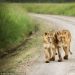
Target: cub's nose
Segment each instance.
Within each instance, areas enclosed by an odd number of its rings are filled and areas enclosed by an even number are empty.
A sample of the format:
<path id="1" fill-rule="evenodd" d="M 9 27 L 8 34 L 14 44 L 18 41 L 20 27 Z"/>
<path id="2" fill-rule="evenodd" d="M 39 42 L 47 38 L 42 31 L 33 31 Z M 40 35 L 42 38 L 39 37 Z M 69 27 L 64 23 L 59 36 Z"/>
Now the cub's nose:
<path id="1" fill-rule="evenodd" d="M 48 39 L 50 38 L 49 36 Z"/>

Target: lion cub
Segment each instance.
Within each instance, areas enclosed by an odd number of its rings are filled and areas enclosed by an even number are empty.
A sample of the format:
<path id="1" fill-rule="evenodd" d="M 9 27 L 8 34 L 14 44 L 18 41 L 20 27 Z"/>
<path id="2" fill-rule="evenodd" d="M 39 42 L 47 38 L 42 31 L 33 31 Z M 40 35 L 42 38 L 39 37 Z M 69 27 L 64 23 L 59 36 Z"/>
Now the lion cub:
<path id="1" fill-rule="evenodd" d="M 61 30 L 56 33 L 57 46 L 59 58 L 59 60 L 57 61 L 61 62 L 62 60 L 62 55 L 61 57 L 62 52 L 61 54 L 61 49 L 62 47 L 65 52 L 64 60 L 65 58 L 67 61 L 68 57 L 68 56 L 69 51 L 71 55 L 72 53 L 70 50 L 71 37 L 71 33 L 67 30 Z"/>
<path id="2" fill-rule="evenodd" d="M 44 52 L 45 53 L 46 63 L 49 63 L 51 59 L 52 60 L 54 61 L 55 59 L 56 47 L 56 42 L 55 38 L 56 40 L 55 36 L 55 32 L 51 31 L 47 31 L 44 33 L 43 40 Z"/>

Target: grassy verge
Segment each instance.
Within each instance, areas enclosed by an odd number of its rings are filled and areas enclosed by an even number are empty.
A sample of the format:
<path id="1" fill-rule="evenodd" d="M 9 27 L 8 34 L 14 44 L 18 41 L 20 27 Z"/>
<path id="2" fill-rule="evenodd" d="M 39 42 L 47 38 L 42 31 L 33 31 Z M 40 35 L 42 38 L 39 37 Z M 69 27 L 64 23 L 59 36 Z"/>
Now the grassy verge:
<path id="1" fill-rule="evenodd" d="M 10 54 L 5 57 L 0 59 L 0 71 L 1 73 L 5 72 L 9 72 L 12 73 L 10 72 L 14 73 L 16 69 L 16 68 L 20 67 L 22 62 L 24 62 L 26 65 L 25 61 L 26 63 L 27 59 L 33 57 L 37 51 L 35 51 L 35 49 L 34 44 L 36 47 L 36 39 L 35 38 L 37 37 L 34 38 L 30 40 L 27 40 L 29 41 L 25 43 L 18 48 L 17 47 L 16 51 Z M 32 37 L 36 36 L 36 35 L 35 33 Z"/>
<path id="2" fill-rule="evenodd" d="M 35 28 L 34 24 L 35 25 L 31 18 L 29 17 L 26 11 L 22 9 L 19 5 L 14 3 L 15 4 L 9 3 L 0 3 L 0 56 L 4 55 L 2 54 L 6 54 L 12 51 L 10 50 L 13 48 L 14 48 L 21 43 L 34 31 L 34 26 Z"/>
<path id="3" fill-rule="evenodd" d="M 75 10 L 74 12 L 75 8 L 75 3 L 67 3 L 63 4 L 65 3 L 57 4 L 58 3 L 54 4 L 45 3 L 39 4 L 41 3 L 37 4 L 38 3 L 32 4 L 33 3 L 29 4 L 23 4 L 21 5 L 26 11 L 34 13 L 48 14 L 61 15 L 74 16 L 75 16 Z"/>
<path id="4" fill-rule="evenodd" d="M 28 60 L 32 59 L 30 58 L 34 59 L 33 58 L 38 55 L 43 51 L 42 40 L 43 35 L 46 30 L 56 30 L 55 24 L 54 26 L 52 22 L 51 24 L 50 22 L 39 19 L 39 20 L 36 18 L 32 19 L 34 20 L 34 24 L 35 22 L 36 24 L 39 28 L 39 29 L 35 34 L 31 36 L 33 38 L 30 40 L 28 40 L 28 42 L 23 44 L 23 45 L 19 47 L 16 51 L 11 54 L 10 54 L 5 57 L 0 59 L 0 72 L 10 72 L 11 73 L 12 72 L 14 73 L 19 72 L 23 72 L 21 71 L 22 69 L 22 68 L 26 66 L 27 69 L 27 64 L 29 63 L 30 64 L 33 62 Z M 24 71 L 25 73 L 25 70 Z"/>

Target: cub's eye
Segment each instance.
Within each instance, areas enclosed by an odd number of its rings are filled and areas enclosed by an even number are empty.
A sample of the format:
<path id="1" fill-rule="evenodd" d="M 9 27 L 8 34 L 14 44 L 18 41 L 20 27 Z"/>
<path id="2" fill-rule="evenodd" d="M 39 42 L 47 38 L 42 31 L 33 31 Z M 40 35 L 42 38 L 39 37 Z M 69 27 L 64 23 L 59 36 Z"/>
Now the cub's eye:
<path id="1" fill-rule="evenodd" d="M 45 32 L 45 35 L 48 35 L 50 33 Z"/>
<path id="2" fill-rule="evenodd" d="M 64 39 L 66 38 L 64 37 L 63 37 Z"/>

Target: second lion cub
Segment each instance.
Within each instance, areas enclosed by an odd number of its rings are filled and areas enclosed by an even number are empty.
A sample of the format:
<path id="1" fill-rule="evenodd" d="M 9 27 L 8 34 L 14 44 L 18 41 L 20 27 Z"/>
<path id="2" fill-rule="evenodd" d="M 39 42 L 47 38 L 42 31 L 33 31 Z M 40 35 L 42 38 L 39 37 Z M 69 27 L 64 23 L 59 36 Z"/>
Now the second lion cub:
<path id="1" fill-rule="evenodd" d="M 70 50 L 71 37 L 71 33 L 67 30 L 61 30 L 56 33 L 57 46 L 58 53 L 59 59 L 58 61 L 61 62 L 62 60 L 62 54 L 61 56 L 62 52 L 61 54 L 61 49 L 62 47 L 65 52 L 65 54 L 64 59 L 67 60 L 68 60 L 69 51 L 71 55 L 72 53 Z"/>
<path id="2" fill-rule="evenodd" d="M 55 32 L 51 31 L 47 31 L 44 33 L 43 40 L 44 52 L 45 53 L 46 63 L 49 63 L 51 59 L 52 60 L 54 61 L 55 59 L 56 47 L 56 43 Z"/>

